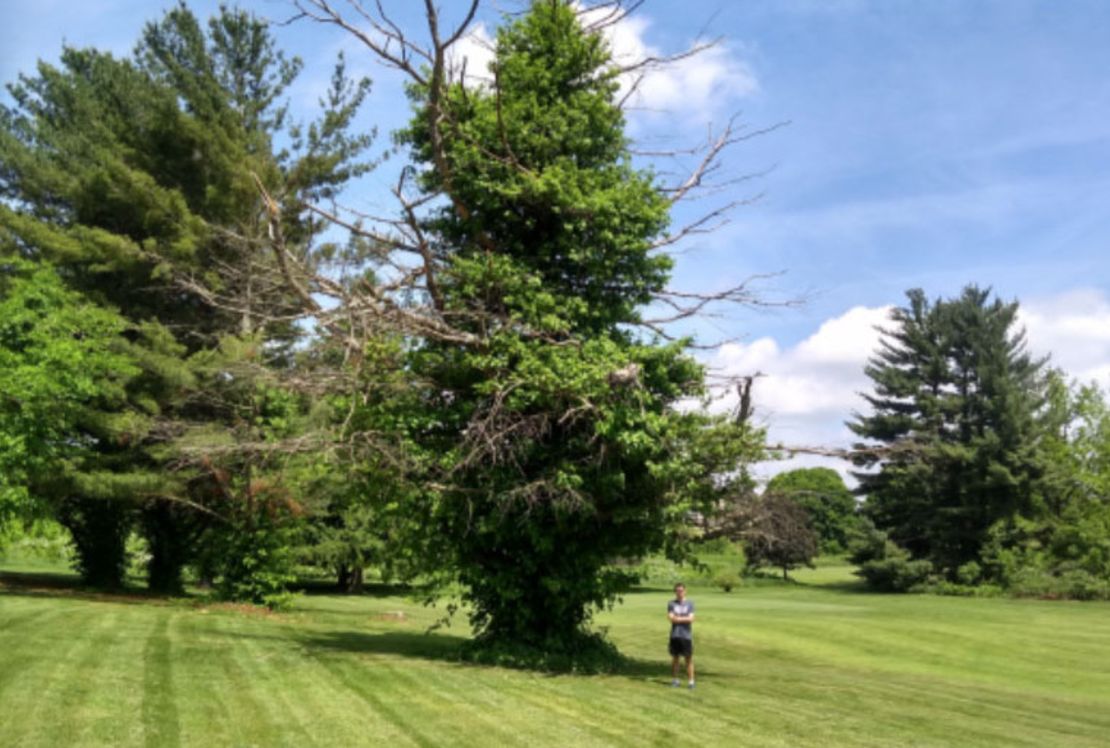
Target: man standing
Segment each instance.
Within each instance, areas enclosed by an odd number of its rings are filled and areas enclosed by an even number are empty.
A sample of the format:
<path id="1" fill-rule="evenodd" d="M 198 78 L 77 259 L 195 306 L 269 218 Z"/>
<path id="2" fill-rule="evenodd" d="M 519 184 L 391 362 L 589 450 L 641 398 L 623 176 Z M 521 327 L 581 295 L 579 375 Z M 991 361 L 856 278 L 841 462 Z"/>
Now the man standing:
<path id="1" fill-rule="evenodd" d="M 686 590 L 684 584 L 680 583 L 674 587 L 675 599 L 668 603 L 668 618 L 671 623 L 669 650 L 672 657 L 672 686 L 677 687 L 681 684 L 678 676 L 679 658 L 684 657 L 689 689 L 693 689 L 695 685 L 695 677 L 693 659 L 692 625 L 694 618 L 694 603 L 686 598 Z"/>

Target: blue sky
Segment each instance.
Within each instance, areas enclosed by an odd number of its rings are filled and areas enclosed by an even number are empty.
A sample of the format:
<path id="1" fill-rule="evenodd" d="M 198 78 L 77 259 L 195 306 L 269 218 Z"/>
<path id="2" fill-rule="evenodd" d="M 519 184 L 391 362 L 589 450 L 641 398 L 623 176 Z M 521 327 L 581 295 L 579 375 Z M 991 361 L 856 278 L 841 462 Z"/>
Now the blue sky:
<path id="1" fill-rule="evenodd" d="M 676 287 L 711 289 L 760 273 L 784 271 L 766 287 L 770 295 L 808 298 L 800 309 L 737 313 L 699 325 L 703 339 L 738 338 L 739 342 L 707 359 L 732 373 L 765 372 L 763 414 L 775 435 L 793 443 L 845 443 L 842 422 L 858 404 L 853 393 L 867 386 L 859 373 L 885 306 L 901 303 L 905 289 L 919 285 L 932 295 L 951 295 L 969 281 L 989 286 L 1026 306 L 1031 343 L 1078 376 L 1110 382 L 1110 185 L 1110 3 L 1100 0 L 931 0 L 648 0 L 633 20 L 617 31 L 614 46 L 626 51 L 680 51 L 702 32 L 723 39 L 712 53 L 653 79 L 630 119 L 631 132 L 648 147 L 688 145 L 705 138 L 708 125 L 739 111 L 753 128 L 789 120 L 789 126 L 735 148 L 726 164 L 729 175 L 768 171 L 767 175 L 730 193 L 738 197 L 764 193 L 757 203 L 736 212 L 730 225 L 685 247 L 676 270 Z M 63 41 L 127 52 L 147 19 L 169 4 L 132 0 L 7 2 L 0 3 L 0 77 L 7 82 L 40 58 L 55 59 Z M 377 86 L 365 120 L 387 130 L 404 120 L 405 108 L 394 74 L 373 64 L 338 30 L 298 22 L 276 32 L 283 45 L 309 63 L 291 101 L 307 117 L 337 50 L 346 49 L 354 67 L 374 77 Z M 352 204 L 387 206 L 380 194 L 387 175 L 380 174 L 348 196 Z M 273 19 L 291 15 L 281 0 L 250 0 L 244 6 Z M 517 2 L 489 3 L 481 32 L 495 24 L 498 8 L 517 8 Z M 401 20 L 418 10 L 412 2 L 391 1 Z M 205 1 L 192 6 L 203 15 L 217 4 Z M 442 0 L 449 13 L 461 7 L 459 0 Z"/>

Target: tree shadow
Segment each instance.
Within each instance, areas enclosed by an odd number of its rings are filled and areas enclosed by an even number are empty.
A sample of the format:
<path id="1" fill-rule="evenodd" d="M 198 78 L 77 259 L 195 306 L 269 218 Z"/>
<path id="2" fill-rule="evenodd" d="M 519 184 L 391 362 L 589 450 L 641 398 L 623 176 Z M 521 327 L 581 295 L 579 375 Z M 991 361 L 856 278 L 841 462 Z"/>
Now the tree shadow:
<path id="1" fill-rule="evenodd" d="M 188 599 L 188 596 L 169 596 L 129 587 L 104 589 L 85 586 L 76 575 L 58 572 L 20 572 L 0 571 L 0 595 L 27 597 L 68 599 L 97 602 L 108 602 L 128 604 L 149 604 L 160 605 Z"/>
<path id="2" fill-rule="evenodd" d="M 504 667 L 551 676 L 581 675 L 572 671 L 552 670 L 510 665 L 493 665 L 469 661 L 464 656 L 465 648 L 470 639 L 461 635 L 432 632 L 392 632 L 374 633 L 355 631 L 335 631 L 319 633 L 299 638 L 299 643 L 308 648 L 328 652 L 385 656 L 417 659 L 455 664 L 460 667 L 491 669 L 497 667 Z M 666 674 L 666 664 L 622 656 L 621 662 L 606 674 L 638 679 L 659 678 Z"/>
<path id="3" fill-rule="evenodd" d="M 319 580 L 302 580 L 291 586 L 292 590 L 303 594 L 308 597 L 319 596 L 329 596 L 348 597 L 356 599 L 360 597 L 387 597 L 410 595 L 414 588 L 410 585 L 398 582 L 365 582 L 361 591 L 357 592 L 348 592 L 341 590 L 335 582 Z"/>
<path id="4" fill-rule="evenodd" d="M 855 580 L 815 583 L 801 583 L 806 587 L 811 589 L 827 591 L 842 594 L 875 594 L 862 579 Z"/>

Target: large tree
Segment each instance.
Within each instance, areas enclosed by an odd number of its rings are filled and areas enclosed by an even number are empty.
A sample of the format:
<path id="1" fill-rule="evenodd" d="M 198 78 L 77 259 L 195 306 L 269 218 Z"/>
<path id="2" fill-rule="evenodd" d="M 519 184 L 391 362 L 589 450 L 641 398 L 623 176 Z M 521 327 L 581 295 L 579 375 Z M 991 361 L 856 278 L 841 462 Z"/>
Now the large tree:
<path id="1" fill-rule="evenodd" d="M 425 50 L 380 11 L 363 15 L 381 34 L 358 36 L 371 51 L 409 75 L 415 114 L 400 140 L 411 148 L 417 179 L 406 169 L 396 191 L 404 211 L 388 236 L 373 235 L 417 262 L 398 282 L 338 298 L 340 313 L 370 316 L 403 330 L 413 341 L 406 365 L 419 396 L 405 425 L 406 439 L 423 453 L 424 493 L 418 524 L 428 532 L 428 566 L 462 583 L 475 628 L 487 642 L 510 642 L 546 652 L 576 652 L 593 609 L 611 604 L 633 579 L 613 562 L 664 549 L 679 553 L 681 531 L 694 508 L 709 510 L 728 488 L 730 471 L 756 451 L 753 431 L 742 424 L 676 408 L 678 402 L 704 392 L 703 370 L 685 351 L 686 341 L 667 342 L 655 336 L 641 309 L 664 297 L 685 314 L 680 297 L 697 307 L 707 301 L 695 295 L 667 296 L 670 205 L 699 184 L 714 156 L 730 141 L 731 131 L 710 146 L 706 161 L 686 183 L 668 192 L 651 172 L 634 168 L 618 94 L 620 73 L 597 26 L 590 29 L 573 3 L 541 0 L 499 28 L 487 84 L 476 85 L 444 62 L 467 25 L 445 30 L 433 2 L 424 3 L 432 45 Z M 298 3 L 314 19 L 358 31 L 327 2 Z M 420 279 L 415 294 L 404 279 Z"/>
<path id="2" fill-rule="evenodd" d="M 865 513 L 898 544 L 918 558 L 929 559 L 937 570 L 954 578 L 960 566 L 979 559 L 989 528 L 997 521 L 1034 511 L 1039 473 L 1037 413 L 1043 402 L 1043 362 L 1032 358 L 1026 349 L 1024 333 L 1016 328 L 1017 304 L 990 298 L 990 291 L 969 285 L 957 298 L 931 301 L 919 289 L 908 292 L 909 305 L 893 310 L 891 322 L 866 370 L 875 391 L 864 396 L 872 409 L 849 424 L 854 432 L 872 443 L 861 445 L 861 464 L 881 463 L 878 472 L 858 472 Z"/>
<path id="3" fill-rule="evenodd" d="M 194 509 L 219 487 L 217 478 L 229 469 L 243 474 L 259 434 L 242 428 L 243 414 L 266 405 L 276 372 L 289 368 L 299 306 L 295 292 L 277 279 L 279 260 L 266 249 L 269 216 L 278 208 L 262 199 L 260 183 L 284 205 L 332 195 L 368 165 L 357 160 L 372 135 L 348 135 L 351 119 L 366 94 L 368 82 L 348 82 L 340 64 L 317 123 L 288 129 L 280 97 L 301 66 L 278 52 L 266 23 L 244 12 L 225 8 L 204 27 L 183 4 L 147 26 L 132 58 L 124 60 L 96 50 L 64 49 L 59 66 L 45 64 L 10 87 L 16 104 L 0 113 L 0 221 L 27 260 L 55 263 L 66 282 L 95 302 L 118 309 L 130 323 L 127 338 L 143 375 L 134 378 L 116 412 L 83 426 L 82 437 L 95 447 L 54 488 L 63 521 L 94 545 L 109 535 L 85 530 L 98 513 L 138 509 L 151 548 L 150 585 L 171 591 L 180 587 L 180 569 L 202 524 Z M 288 251 L 302 253 L 318 232 L 318 223 L 298 210 L 285 210 L 280 230 L 289 238 Z M 237 503 L 249 505 L 249 478 Z M 286 132 L 291 150 L 276 150 Z M 238 362 L 227 360 L 229 350 L 242 354 Z"/>

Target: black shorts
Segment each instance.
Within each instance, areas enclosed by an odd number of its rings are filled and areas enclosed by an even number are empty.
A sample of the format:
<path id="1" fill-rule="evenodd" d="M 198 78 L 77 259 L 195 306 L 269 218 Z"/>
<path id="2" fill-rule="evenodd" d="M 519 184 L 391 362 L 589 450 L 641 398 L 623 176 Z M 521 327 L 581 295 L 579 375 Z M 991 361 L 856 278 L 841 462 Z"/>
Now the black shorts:
<path id="1" fill-rule="evenodd" d="M 693 643 L 691 639 L 672 637 L 669 641 L 669 652 L 672 657 L 683 657 L 687 658 L 692 657 L 693 651 Z"/>

